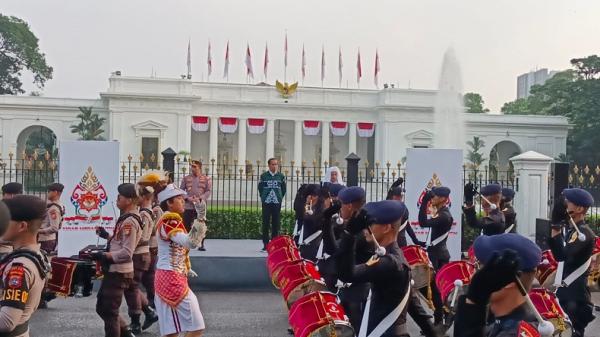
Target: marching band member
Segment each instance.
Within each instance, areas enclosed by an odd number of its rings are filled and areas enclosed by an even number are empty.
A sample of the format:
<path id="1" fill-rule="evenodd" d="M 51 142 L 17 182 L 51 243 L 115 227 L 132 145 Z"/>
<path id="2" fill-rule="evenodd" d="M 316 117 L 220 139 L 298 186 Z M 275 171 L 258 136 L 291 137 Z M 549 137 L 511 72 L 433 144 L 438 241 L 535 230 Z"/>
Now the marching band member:
<path id="1" fill-rule="evenodd" d="M 563 194 L 566 203 L 561 200 L 553 209 L 551 237 L 547 241 L 554 257 L 559 263 L 557 271 L 556 280 L 558 287 L 556 294 L 562 307 L 568 315 L 573 323 L 574 337 L 583 337 L 586 325 L 594 319 L 593 308 L 591 301 L 590 291 L 587 284 L 590 262 L 595 243 L 595 236 L 593 232 L 585 222 L 585 218 L 588 208 L 594 205 L 594 200 L 591 194 L 583 189 L 564 189 Z M 562 228 L 565 223 L 567 228 L 564 235 Z"/>
<path id="2" fill-rule="evenodd" d="M 118 186 L 117 206 L 121 212 L 121 216 L 118 218 L 112 236 L 102 226 L 96 229 L 97 235 L 107 240 L 107 247 L 106 252 L 97 252 L 92 254 L 92 258 L 101 262 L 103 266 L 103 277 L 97 297 L 96 311 L 104 322 L 105 337 L 129 337 L 134 335 L 119 312 L 125 290 L 131 286 L 134 275 L 133 254 L 141 236 L 141 220 L 137 208 L 138 195 L 134 184 L 125 183 Z M 142 310 L 139 298 L 132 303 L 128 303 L 130 316 Z"/>
<path id="3" fill-rule="evenodd" d="M 317 267 L 327 286 L 330 291 L 335 292 L 335 286 L 338 279 L 334 258 L 336 251 L 335 246 L 330 243 L 336 239 L 343 228 L 343 219 L 338 216 L 333 219 L 333 213 L 331 217 L 325 214 L 328 210 L 339 209 L 339 205 L 338 194 L 346 187 L 340 184 L 330 184 L 328 183 L 324 185 L 329 189 L 331 197 L 331 205 L 333 205 L 323 212 L 322 236 L 320 245 L 317 251 Z M 326 238 L 326 236 L 332 236 L 330 237 Z"/>
<path id="4" fill-rule="evenodd" d="M 517 233 L 516 228 L 517 222 L 516 217 L 516 213 L 512 204 L 515 194 L 515 190 L 508 188 L 502 188 L 502 198 L 500 206 L 505 217 L 505 222 L 506 226 L 505 233 Z"/>
<path id="5" fill-rule="evenodd" d="M 482 206 L 485 216 L 479 220 L 477 216 L 474 203 L 474 197 L 477 193 L 472 183 L 468 182 L 465 186 L 464 191 L 465 205 L 463 206 L 463 210 L 465 217 L 465 222 L 471 227 L 481 229 L 483 235 L 492 235 L 504 233 L 505 229 L 505 218 L 500 208 L 501 192 L 501 186 L 497 184 L 490 184 L 482 187 L 479 194 L 482 196 Z"/>
<path id="6" fill-rule="evenodd" d="M 1 189 L 2 193 L 2 199 L 5 200 L 9 199 L 15 196 L 23 193 L 23 184 L 16 182 L 10 182 L 4 185 L 3 185 Z M 0 237 L 0 258 L 5 255 L 11 252 L 13 249 L 10 243 L 4 239 Z"/>
<path id="7" fill-rule="evenodd" d="M 316 262 L 320 244 L 322 237 L 322 219 L 323 213 L 331 204 L 331 200 L 329 190 L 325 187 L 314 184 L 315 185 L 309 185 L 306 190 L 307 196 L 306 205 L 307 209 L 303 218 L 302 234 L 301 243 L 299 247 L 300 253 L 303 258 L 311 261 Z"/>
<path id="8" fill-rule="evenodd" d="M 294 241 L 299 245 L 302 233 L 302 223 L 305 212 L 306 199 L 307 197 L 306 192 L 306 188 L 309 184 L 301 184 L 296 193 L 293 203 L 293 207 L 295 219 L 295 223 L 293 233 Z"/>
<path id="9" fill-rule="evenodd" d="M 341 280 L 345 282 L 371 282 L 371 291 L 366 304 L 358 336 L 375 336 L 390 337 L 409 336 L 406 326 L 406 306 L 410 297 L 410 285 L 411 275 L 410 268 L 404 258 L 402 252 L 397 243 L 397 235 L 406 210 L 405 204 L 394 201 L 388 200 L 368 203 L 349 220 L 345 231 L 341 234 L 340 253 L 337 262 Z M 356 264 L 355 255 L 357 238 L 364 230 L 367 240 L 376 246 L 376 253 L 366 263 Z"/>
<path id="10" fill-rule="evenodd" d="M 408 234 L 414 244 L 424 247 L 426 246 L 426 242 L 420 241 L 417 237 L 409 222 L 406 222 L 401 225 L 399 232 L 398 239 L 398 243 L 399 247 L 403 247 L 407 246 L 406 234 Z M 387 200 L 393 200 L 403 202 L 404 200 L 404 190 L 402 187 L 398 186 L 391 189 L 388 193 Z M 407 209 L 406 220 L 409 216 Z"/>
<path id="11" fill-rule="evenodd" d="M 541 260 L 541 250 L 534 242 L 521 235 L 511 233 L 488 236 L 479 236 L 474 243 L 474 249 L 476 257 L 484 266 L 473 275 L 466 295 L 459 297 L 457 311 L 454 324 L 454 337 L 527 337 L 538 336 L 536 318 L 517 285 L 517 277 L 528 293 L 535 279 L 535 271 Z M 494 316 L 486 319 L 488 303 L 490 313 Z"/>
<path id="12" fill-rule="evenodd" d="M 19 195 L 5 201 L 0 207 L 0 235 L 3 231 L 3 238 L 12 243 L 14 250 L 6 256 L 0 260 L 0 291 L 2 295 L 0 299 L 0 336 L 30 337 L 28 322 L 38 306 L 50 267 L 47 259 L 40 251 L 37 241 L 37 235 L 46 211 L 46 205 L 44 201 L 36 196 L 26 195 Z M 6 220 L 10 211 L 10 223 Z"/>
<path id="13" fill-rule="evenodd" d="M 197 337 L 202 336 L 205 326 L 204 321 L 197 298 L 188 285 L 187 276 L 197 276 L 191 268 L 189 256 L 189 251 L 199 245 L 202 239 L 195 222 L 188 235 L 181 216 L 185 209 L 185 192 L 177 188 L 171 183 L 157 195 L 161 207 L 165 212 L 158 222 L 157 226 L 158 244 L 158 259 L 155 280 L 156 297 L 155 304 L 159 319 L 160 332 L 162 336 L 177 336 L 184 332 L 186 337 Z M 199 218 L 204 218 L 204 215 L 198 214 Z"/>

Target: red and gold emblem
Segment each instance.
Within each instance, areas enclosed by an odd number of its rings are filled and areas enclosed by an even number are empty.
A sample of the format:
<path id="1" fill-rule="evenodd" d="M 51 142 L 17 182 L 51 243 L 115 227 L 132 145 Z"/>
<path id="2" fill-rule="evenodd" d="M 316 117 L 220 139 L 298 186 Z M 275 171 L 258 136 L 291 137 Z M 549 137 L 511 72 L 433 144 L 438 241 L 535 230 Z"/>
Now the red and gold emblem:
<path id="1" fill-rule="evenodd" d="M 427 184 L 425 188 L 421 193 L 419 196 L 417 203 L 417 208 L 420 208 L 423 198 L 427 192 L 428 191 L 432 189 L 434 187 L 438 187 L 442 186 L 442 182 L 441 181 L 436 173 L 434 173 L 432 177 Z M 430 215 L 432 214 L 432 210 L 430 204 L 429 204 L 427 208 L 427 214 Z M 449 197 L 448 200 L 448 206 L 450 206 L 451 202 Z"/>
<path id="2" fill-rule="evenodd" d="M 107 194 L 102 184 L 100 183 L 91 166 L 88 167 L 81 180 L 74 189 L 71 195 L 71 202 L 74 206 L 76 211 L 76 215 L 83 216 L 90 218 L 94 216 L 100 215 L 102 207 L 107 203 Z"/>

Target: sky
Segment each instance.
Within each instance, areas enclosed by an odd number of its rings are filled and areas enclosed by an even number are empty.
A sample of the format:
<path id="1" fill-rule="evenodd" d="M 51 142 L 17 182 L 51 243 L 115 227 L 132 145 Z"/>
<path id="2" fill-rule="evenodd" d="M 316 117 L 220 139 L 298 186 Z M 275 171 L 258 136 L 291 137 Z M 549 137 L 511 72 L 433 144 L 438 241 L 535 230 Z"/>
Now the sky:
<path id="1" fill-rule="evenodd" d="M 284 39 L 287 30 L 289 52 L 287 74 L 288 83 L 300 79 L 302 45 L 306 49 L 307 65 L 306 86 L 321 86 L 321 48 L 325 51 L 325 87 L 338 87 L 338 48 L 343 52 L 343 87 L 356 88 L 357 53 L 360 47 L 363 75 L 360 88 L 375 89 L 374 72 L 375 50 L 379 52 L 381 72 L 380 83 L 395 83 L 399 88 L 437 89 L 443 53 L 449 48 L 453 48 L 460 63 L 464 92 L 479 92 L 492 112 L 498 112 L 503 104 L 516 98 L 516 79 L 518 75 L 539 68 L 558 70 L 569 68 L 569 59 L 600 53 L 600 0 L 514 0 L 492 1 L 470 0 L 304 0 L 300 1 L 242 0 L 1 0 L 0 13 L 20 17 L 29 23 L 50 65 L 54 67 L 54 78 L 47 83 L 42 95 L 50 97 L 96 98 L 107 89 L 109 74 L 116 70 L 130 76 L 178 77 L 186 72 L 187 42 L 191 41 L 192 69 L 193 81 L 207 80 L 207 48 L 209 39 L 212 45 L 213 73 L 209 80 L 223 82 L 225 43 L 230 42 L 230 82 L 246 83 L 244 60 L 246 45 L 250 45 L 256 82 L 263 81 L 263 60 L 265 44 L 269 47 L 268 83 L 284 79 L 283 51 Z M 28 84 L 26 90 L 36 89 Z"/>

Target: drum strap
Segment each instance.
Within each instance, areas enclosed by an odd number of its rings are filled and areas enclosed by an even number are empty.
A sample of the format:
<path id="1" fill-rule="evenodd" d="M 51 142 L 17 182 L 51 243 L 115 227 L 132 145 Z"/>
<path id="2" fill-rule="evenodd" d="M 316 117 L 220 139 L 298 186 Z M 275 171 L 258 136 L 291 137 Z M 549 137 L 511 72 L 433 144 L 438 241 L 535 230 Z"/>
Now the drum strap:
<path id="1" fill-rule="evenodd" d="M 389 313 L 383 320 L 379 322 L 375 328 L 367 336 L 368 323 L 369 319 L 370 309 L 372 298 L 372 293 L 370 289 L 365 309 L 362 319 L 361 326 L 358 337 L 379 337 L 383 335 L 393 324 L 400 316 L 404 310 L 407 304 L 408 300 L 410 296 L 410 289 L 412 283 L 408 282 L 408 286 L 406 290 L 405 294 L 401 301 L 396 308 Z"/>
<path id="2" fill-rule="evenodd" d="M 293 235 L 294 236 L 296 236 L 298 233 L 298 221 L 297 218 L 294 224 Z"/>
<path id="3" fill-rule="evenodd" d="M 408 218 L 401 226 L 399 230 L 399 232 L 402 232 L 406 227 L 408 223 Z"/>
<path id="4" fill-rule="evenodd" d="M 574 281 L 585 273 L 589 268 L 591 264 L 591 256 L 585 263 L 580 266 L 566 277 L 562 278 L 563 271 L 564 265 L 562 269 L 560 264 L 564 264 L 564 261 L 559 263 L 555 283 L 560 281 L 560 286 L 567 287 L 571 285 Z M 560 269 L 560 274 L 558 274 L 558 269 Z"/>
<path id="5" fill-rule="evenodd" d="M 511 224 L 505 231 L 504 233 L 510 233 L 514 227 L 515 225 L 516 224 Z"/>
<path id="6" fill-rule="evenodd" d="M 437 245 L 443 241 L 443 240 L 447 238 L 450 232 L 451 231 L 449 231 L 441 235 L 431 242 L 430 247 L 436 246 Z"/>
<path id="7" fill-rule="evenodd" d="M 307 245 L 309 244 L 317 238 L 322 232 L 322 230 L 318 230 L 307 238 L 303 240 L 302 245 Z"/>

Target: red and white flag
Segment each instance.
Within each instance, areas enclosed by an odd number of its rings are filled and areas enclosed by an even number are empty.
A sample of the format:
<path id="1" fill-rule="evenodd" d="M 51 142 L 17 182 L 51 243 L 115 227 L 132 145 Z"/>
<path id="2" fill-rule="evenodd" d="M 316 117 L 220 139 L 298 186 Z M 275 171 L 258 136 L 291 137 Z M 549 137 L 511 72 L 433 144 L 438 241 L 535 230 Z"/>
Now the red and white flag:
<path id="1" fill-rule="evenodd" d="M 233 117 L 220 117 L 219 120 L 219 130 L 224 133 L 233 133 L 237 130 L 238 122 L 237 118 Z"/>
<path id="2" fill-rule="evenodd" d="M 374 82 L 376 87 L 379 88 L 379 84 L 378 86 L 379 80 L 380 65 L 379 60 L 378 51 L 376 50 L 375 60 L 374 77 Z"/>
<path id="3" fill-rule="evenodd" d="M 188 80 L 191 76 L 191 42 L 192 41 L 188 40 L 187 58 L 187 74 Z"/>
<path id="4" fill-rule="evenodd" d="M 303 122 L 303 126 L 304 134 L 308 136 L 315 136 L 319 134 L 320 126 L 320 121 L 314 120 L 306 120 Z"/>
<path id="5" fill-rule="evenodd" d="M 345 136 L 348 130 L 348 122 L 338 121 L 332 121 L 330 124 L 331 133 L 335 136 Z"/>
<path id="6" fill-rule="evenodd" d="M 321 79 L 322 85 L 325 77 L 325 59 L 324 46 L 322 46 L 321 64 Z"/>
<path id="7" fill-rule="evenodd" d="M 360 84 L 360 80 L 362 76 L 362 69 L 360 53 L 360 49 L 358 49 L 357 62 L 357 84 Z"/>
<path id="8" fill-rule="evenodd" d="M 247 122 L 248 130 L 250 134 L 263 134 L 266 128 L 266 121 L 265 119 L 255 118 L 248 118 Z"/>
<path id="9" fill-rule="evenodd" d="M 223 78 L 227 78 L 228 80 L 229 70 L 229 62 L 230 64 L 229 55 L 229 40 L 227 43 L 225 57 L 224 73 Z"/>
<path id="10" fill-rule="evenodd" d="M 208 46 L 207 64 L 207 69 L 208 76 L 209 78 L 212 73 L 212 63 L 211 48 L 211 44 L 209 39 Z"/>
<path id="11" fill-rule="evenodd" d="M 303 44 L 302 55 L 301 68 L 302 78 L 303 83 L 306 75 L 306 59 L 304 46 Z"/>
<path id="12" fill-rule="evenodd" d="M 267 76 L 269 59 L 268 52 L 268 46 L 266 43 L 265 48 L 264 57 L 263 68 L 265 81 L 267 81 Z"/>
<path id="13" fill-rule="evenodd" d="M 361 122 L 357 123 L 357 132 L 359 137 L 366 138 L 372 137 L 374 133 L 375 129 L 375 124 L 373 123 L 359 123 Z"/>
<path id="14" fill-rule="evenodd" d="M 209 120 L 207 116 L 192 116 L 192 128 L 194 131 L 201 132 L 205 132 L 209 130 Z"/>
<path id="15" fill-rule="evenodd" d="M 340 45 L 339 50 L 338 65 L 339 81 L 339 85 L 341 88 L 342 78 L 343 78 L 342 73 L 343 66 L 342 57 L 341 47 Z"/>
<path id="16" fill-rule="evenodd" d="M 247 44 L 247 49 L 246 54 L 245 63 L 247 70 L 247 76 L 248 76 L 253 79 L 254 77 L 252 63 L 251 56 L 251 52 L 249 46 L 249 44 Z"/>

